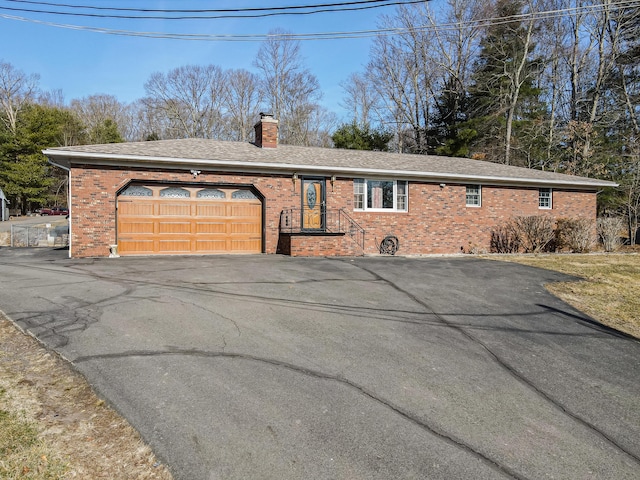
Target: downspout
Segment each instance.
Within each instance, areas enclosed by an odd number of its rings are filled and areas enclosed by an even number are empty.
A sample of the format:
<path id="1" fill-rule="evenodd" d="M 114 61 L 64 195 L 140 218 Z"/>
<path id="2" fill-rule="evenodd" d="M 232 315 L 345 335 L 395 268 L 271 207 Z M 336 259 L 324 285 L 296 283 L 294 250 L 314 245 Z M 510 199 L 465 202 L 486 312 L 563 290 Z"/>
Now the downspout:
<path id="1" fill-rule="evenodd" d="M 69 225 L 69 231 L 68 238 L 69 244 L 68 257 L 71 258 L 72 246 L 72 225 L 71 206 L 71 172 L 70 168 L 54 162 L 49 156 L 47 161 L 51 164 L 68 172 L 68 183 L 67 202 L 69 209 L 68 221 Z"/>

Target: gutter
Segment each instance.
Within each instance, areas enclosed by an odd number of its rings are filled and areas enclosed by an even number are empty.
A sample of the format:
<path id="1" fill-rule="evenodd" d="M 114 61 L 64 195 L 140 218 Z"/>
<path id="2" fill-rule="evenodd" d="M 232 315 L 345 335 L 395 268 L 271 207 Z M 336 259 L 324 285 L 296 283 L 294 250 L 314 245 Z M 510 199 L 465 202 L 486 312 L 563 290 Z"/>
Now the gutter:
<path id="1" fill-rule="evenodd" d="M 56 167 L 60 168 L 67 171 L 68 183 L 68 189 L 67 193 L 68 197 L 67 205 L 68 203 L 69 212 L 68 216 L 69 232 L 68 236 L 69 242 L 68 258 L 71 258 L 72 244 L 72 221 L 71 210 L 72 206 L 71 201 L 71 171 L 70 166 L 68 167 L 60 164 L 53 161 L 51 157 L 46 154 L 44 149 L 43 154 L 47 155 L 47 159 L 49 163 Z"/>

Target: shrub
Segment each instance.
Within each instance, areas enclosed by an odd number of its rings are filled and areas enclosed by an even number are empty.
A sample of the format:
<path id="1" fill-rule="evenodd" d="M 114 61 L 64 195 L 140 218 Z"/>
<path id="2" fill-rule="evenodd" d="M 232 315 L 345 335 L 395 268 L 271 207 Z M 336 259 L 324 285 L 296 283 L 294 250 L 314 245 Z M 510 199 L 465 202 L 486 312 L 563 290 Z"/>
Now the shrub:
<path id="1" fill-rule="evenodd" d="M 547 216 L 540 215 L 538 216 L 527 216 L 515 217 L 512 221 L 520 242 L 521 247 L 523 248 L 525 253 L 539 253 L 544 251 L 553 250 L 553 246 L 555 235 L 553 224 L 553 220 Z"/>
<path id="2" fill-rule="evenodd" d="M 618 250 L 622 244 L 621 238 L 620 234 L 624 227 L 623 219 L 619 217 L 602 217 L 597 219 L 597 229 L 598 235 L 603 245 L 603 247 L 606 252 L 612 252 Z"/>
<path id="3" fill-rule="evenodd" d="M 566 249 L 576 253 L 585 253 L 590 251 L 594 243 L 594 224 L 590 219 L 582 218 L 565 218 L 563 219 L 558 219 L 556 223 L 556 247 L 559 249 Z"/>
<path id="4" fill-rule="evenodd" d="M 517 231 L 514 227 L 513 222 L 508 222 L 497 227 L 491 231 L 491 252 L 496 253 L 517 253 L 520 248 L 520 242 Z"/>

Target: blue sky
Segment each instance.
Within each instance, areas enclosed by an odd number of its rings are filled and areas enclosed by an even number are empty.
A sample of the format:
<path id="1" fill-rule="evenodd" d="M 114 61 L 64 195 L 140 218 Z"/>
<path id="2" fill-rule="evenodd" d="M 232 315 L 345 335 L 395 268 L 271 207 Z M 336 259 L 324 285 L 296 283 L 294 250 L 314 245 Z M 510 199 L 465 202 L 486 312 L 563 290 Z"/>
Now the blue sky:
<path id="1" fill-rule="evenodd" d="M 101 93 L 115 95 L 120 101 L 129 102 L 144 96 L 144 84 L 153 72 L 165 72 L 176 67 L 189 64 L 215 64 L 224 69 L 243 68 L 254 71 L 252 64 L 261 42 L 225 42 L 193 41 L 141 38 L 67 29 L 0 17 L 0 59 L 26 72 L 40 74 L 40 85 L 43 90 L 61 89 L 67 102 L 73 99 Z M 218 34 L 265 34 L 276 27 L 297 33 L 331 32 L 375 29 L 381 14 L 394 14 L 395 6 L 351 12 L 325 13 L 303 16 L 286 16 L 252 19 L 192 20 L 188 21 L 99 19 L 18 12 L 0 9 L 0 14 L 58 23 L 137 31 Z M 338 106 L 344 94 L 339 84 L 353 72 L 362 71 L 368 59 L 372 38 L 303 41 L 301 51 L 306 65 L 318 79 L 324 95 L 322 104 L 343 119 L 345 112 Z M 331 3 L 327 0 L 247 0 L 225 1 L 172 0 L 158 1 L 146 0 L 126 1 L 106 0 L 98 2 L 89 0 L 72 0 L 64 2 L 79 5 L 170 9 L 266 7 Z M 55 7 L 0 0 L 0 8 L 54 9 Z"/>

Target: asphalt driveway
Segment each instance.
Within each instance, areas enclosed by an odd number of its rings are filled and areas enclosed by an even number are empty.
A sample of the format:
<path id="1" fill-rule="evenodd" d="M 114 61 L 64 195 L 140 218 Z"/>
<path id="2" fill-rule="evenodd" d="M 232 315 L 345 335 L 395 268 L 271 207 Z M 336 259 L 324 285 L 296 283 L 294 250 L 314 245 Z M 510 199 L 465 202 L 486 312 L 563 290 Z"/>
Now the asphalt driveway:
<path id="1" fill-rule="evenodd" d="M 0 310 L 72 362 L 99 392 L 137 428 L 178 479 L 530 479 L 639 479 L 640 473 L 640 343 L 601 326 L 547 293 L 542 284 L 568 278 L 548 271 L 467 256 L 420 258 L 382 257 L 343 259 L 241 256 L 96 259 L 69 260 L 65 251 L 0 248 Z"/>

